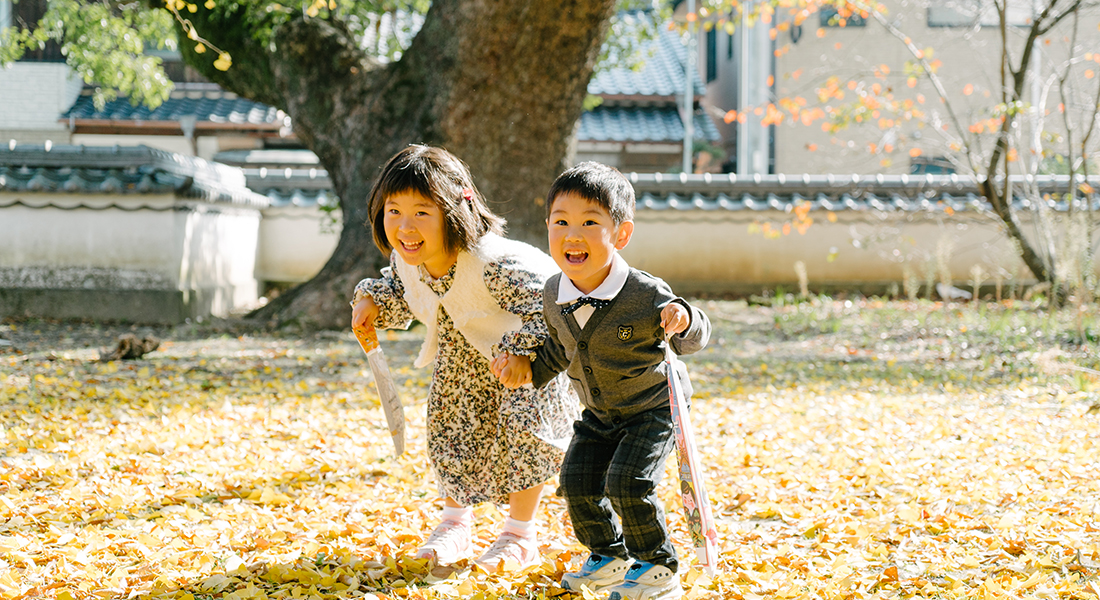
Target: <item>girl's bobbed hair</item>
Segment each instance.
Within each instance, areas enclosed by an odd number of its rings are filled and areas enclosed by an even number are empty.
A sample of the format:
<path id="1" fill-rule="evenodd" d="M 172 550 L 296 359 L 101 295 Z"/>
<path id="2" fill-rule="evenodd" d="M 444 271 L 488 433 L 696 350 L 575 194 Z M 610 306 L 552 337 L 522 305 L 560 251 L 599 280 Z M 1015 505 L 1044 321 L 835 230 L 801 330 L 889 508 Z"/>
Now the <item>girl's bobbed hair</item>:
<path id="1" fill-rule="evenodd" d="M 388 197 L 401 193 L 414 192 L 432 200 L 441 210 L 444 220 L 444 245 L 448 252 L 468 251 L 487 233 L 503 234 L 505 221 L 491 211 L 474 184 L 468 167 L 453 154 L 441 148 L 421 145 L 411 145 L 390 158 L 372 189 L 368 199 L 369 225 L 376 245 L 387 257 L 394 249 L 387 238 L 384 225 L 385 202 Z"/>

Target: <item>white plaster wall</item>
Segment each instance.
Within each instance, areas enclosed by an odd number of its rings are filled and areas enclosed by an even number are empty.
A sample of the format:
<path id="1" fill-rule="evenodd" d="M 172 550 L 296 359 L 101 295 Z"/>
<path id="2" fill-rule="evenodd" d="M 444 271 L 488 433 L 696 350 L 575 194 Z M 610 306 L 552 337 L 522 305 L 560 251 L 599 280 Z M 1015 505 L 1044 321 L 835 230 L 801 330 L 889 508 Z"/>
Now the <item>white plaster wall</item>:
<path id="1" fill-rule="evenodd" d="M 835 222 L 829 222 L 824 212 L 811 213 L 814 222 L 804 234 L 794 232 L 771 240 L 760 233 L 750 233 L 750 225 L 758 220 L 779 224 L 789 220 L 787 213 L 768 211 L 756 213 L 724 213 L 713 211 L 638 211 L 634 236 L 622 254 L 632 266 L 650 272 L 688 290 L 721 291 L 735 286 L 758 285 L 768 287 L 798 283 L 794 267 L 796 260 L 805 263 L 810 284 L 834 285 L 903 283 L 907 266 L 918 279 L 946 264 L 955 285 L 966 285 L 976 264 L 981 266 L 988 284 L 998 272 L 1003 280 L 1034 281 L 993 218 L 963 215 L 946 218 L 936 214 L 870 213 L 840 212 Z"/>
<path id="2" fill-rule="evenodd" d="M 51 289 L 88 289 L 175 290 L 197 295 L 210 302 L 212 314 L 223 316 L 236 309 L 253 305 L 259 297 L 255 273 L 260 215 L 258 210 L 178 200 L 173 196 L 116 196 L 74 197 L 69 195 L 0 193 L 0 206 L 16 200 L 35 206 L 51 204 L 67 207 L 82 204 L 99 208 L 113 203 L 129 207 L 146 206 L 163 210 L 105 210 L 11 207 L 0 210 L 0 287 Z"/>
<path id="3" fill-rule="evenodd" d="M 941 213 L 876 213 L 836 212 L 836 222 L 830 222 L 824 212 L 810 213 L 815 222 L 803 235 L 796 232 L 773 239 L 750 231 L 750 225 L 767 221 L 777 225 L 790 220 L 784 212 L 670 211 L 638 210 L 634 237 L 622 254 L 631 265 L 658 275 L 686 293 L 704 291 L 737 291 L 749 286 L 768 288 L 797 285 L 794 262 L 803 261 L 811 284 L 845 286 L 902 284 L 907 272 L 923 281 L 929 272 L 937 282 L 940 263 L 946 265 L 956 285 L 967 286 L 974 265 L 981 265 L 988 284 L 998 272 L 1003 281 L 1033 282 L 996 220 L 963 213 L 946 219 Z M 257 278 L 266 281 L 301 282 L 310 278 L 325 264 L 337 242 L 338 232 L 322 233 L 317 217 L 308 217 L 313 208 L 268 209 L 261 224 Z M 279 218 L 272 218 L 275 210 L 288 211 Z"/>
<path id="4" fill-rule="evenodd" d="M 187 156 L 196 156 L 210 161 L 219 152 L 231 149 L 248 149 L 262 147 L 262 142 L 255 137 L 223 135 L 222 136 L 202 135 L 197 137 L 194 145 L 182 135 L 122 135 L 78 133 L 71 136 L 71 143 L 75 145 L 104 146 L 118 145 L 123 146 L 143 145 Z"/>
<path id="5" fill-rule="evenodd" d="M 172 248 L 175 238 L 172 211 L 64 210 L 57 208 L 31 208 L 14 206 L 0 210 L 0 266 L 30 269 L 69 268 L 71 277 L 45 283 L 57 288 L 76 288 L 88 285 L 78 272 L 83 269 L 89 273 L 115 271 L 128 273 L 129 282 L 139 289 L 176 288 L 179 268 L 174 265 L 177 253 Z M 116 203 L 126 205 L 140 204 L 160 208 L 171 208 L 174 199 L 170 196 L 145 196 L 136 202 L 132 197 L 118 196 L 76 197 L 69 195 L 0 193 L 0 205 L 16 199 L 34 206 L 57 205 L 71 208 L 79 204 L 100 207 Z"/>
<path id="6" fill-rule="evenodd" d="M 173 153 L 189 156 L 195 156 L 191 143 L 181 135 L 115 135 L 93 134 L 73 134 L 71 144 L 76 145 L 101 146 L 132 146 L 143 145 Z"/>
<path id="7" fill-rule="evenodd" d="M 17 62 L 6 68 L 0 68 L 0 130 L 53 130 L 67 132 L 66 125 L 59 122 L 61 115 L 71 107 L 83 86 L 83 82 L 65 63 L 27 62 Z"/>
<path id="8" fill-rule="evenodd" d="M 260 227 L 256 277 L 262 281 L 303 283 L 313 277 L 322 267 L 331 255 L 338 242 L 341 218 L 339 212 L 334 215 L 336 221 L 330 224 L 328 217 L 315 207 L 281 207 L 265 209 Z"/>
<path id="9" fill-rule="evenodd" d="M 194 204 L 191 211 L 178 211 L 174 213 L 174 238 L 173 249 L 179 253 L 177 258 L 179 290 L 205 290 L 213 295 L 212 314 L 224 315 L 237 308 L 253 305 L 258 298 L 258 286 L 255 273 L 260 216 L 260 211 L 200 204 Z"/>

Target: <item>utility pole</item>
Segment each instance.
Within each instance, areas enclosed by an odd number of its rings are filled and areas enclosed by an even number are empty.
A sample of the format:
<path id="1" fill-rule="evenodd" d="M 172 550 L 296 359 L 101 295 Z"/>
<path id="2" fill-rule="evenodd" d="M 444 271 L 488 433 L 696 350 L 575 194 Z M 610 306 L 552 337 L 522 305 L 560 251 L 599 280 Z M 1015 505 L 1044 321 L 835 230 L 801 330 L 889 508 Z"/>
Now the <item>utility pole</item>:
<path id="1" fill-rule="evenodd" d="M 694 110 L 694 76 L 696 61 L 696 37 L 698 29 L 693 27 L 694 22 L 692 18 L 695 13 L 695 0 L 687 0 L 687 29 L 688 39 L 686 52 L 683 115 L 684 136 L 683 145 L 682 172 L 689 174 L 693 172 L 692 166 L 694 134 L 693 128 Z"/>
<path id="2" fill-rule="evenodd" d="M 748 131 L 750 127 L 749 116 L 746 112 L 746 108 L 749 104 L 750 58 L 750 41 L 749 28 L 745 26 L 745 20 L 744 15 L 751 14 L 752 4 L 751 0 L 743 4 L 744 10 L 741 22 L 738 27 L 739 31 L 738 90 L 738 103 L 737 108 L 739 115 L 743 115 L 738 121 L 736 129 L 737 135 L 736 146 L 737 150 L 736 161 L 736 171 L 739 176 L 751 174 L 753 170 L 752 165 L 750 143 Z"/>

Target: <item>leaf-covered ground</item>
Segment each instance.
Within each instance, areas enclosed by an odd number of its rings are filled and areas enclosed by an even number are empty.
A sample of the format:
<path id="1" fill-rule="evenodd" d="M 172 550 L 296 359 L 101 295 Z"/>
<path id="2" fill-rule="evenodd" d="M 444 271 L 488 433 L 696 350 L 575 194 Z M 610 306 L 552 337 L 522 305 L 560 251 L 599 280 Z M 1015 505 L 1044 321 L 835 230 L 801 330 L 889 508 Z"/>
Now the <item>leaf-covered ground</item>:
<path id="1" fill-rule="evenodd" d="M 692 412 L 721 540 L 721 570 L 713 581 L 692 567 L 683 578 L 692 598 L 1096 598 L 1100 593 L 1100 322 L 1095 308 L 1048 313 L 1031 305 L 946 306 L 933 303 L 817 300 L 760 307 L 729 301 L 701 302 L 717 328 L 710 348 L 688 360 L 697 392 Z M 432 573 L 408 556 L 437 521 L 440 510 L 425 457 L 423 409 L 429 372 L 409 369 L 422 330 L 393 333 L 383 343 L 402 388 L 409 424 L 409 450 L 396 461 L 366 364 L 350 334 L 333 332 L 305 336 L 246 334 L 218 328 L 137 329 L 164 338 L 160 349 L 137 361 L 96 362 L 100 350 L 133 328 L 32 322 L 0 322 L 0 598 L 574 598 L 556 586 L 561 573 L 586 555 L 574 541 L 562 500 L 548 496 L 541 509 L 543 563 L 525 572 L 488 574 L 466 568 Z M 691 555 L 671 463 L 661 490 L 677 547 L 688 563 Z M 476 510 L 480 546 L 491 543 L 503 519 L 502 507 L 483 505 Z"/>

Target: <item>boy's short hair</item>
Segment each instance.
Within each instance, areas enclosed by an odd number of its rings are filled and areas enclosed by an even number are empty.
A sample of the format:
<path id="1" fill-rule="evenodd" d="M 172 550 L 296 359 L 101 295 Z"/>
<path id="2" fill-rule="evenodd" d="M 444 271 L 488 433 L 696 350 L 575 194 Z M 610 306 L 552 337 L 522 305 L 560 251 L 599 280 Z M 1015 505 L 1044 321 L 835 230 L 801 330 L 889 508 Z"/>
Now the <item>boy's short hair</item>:
<path id="1" fill-rule="evenodd" d="M 449 252 L 468 251 L 487 233 L 504 234 L 505 220 L 493 213 L 477 189 L 467 166 L 456 156 L 443 148 L 414 144 L 396 153 L 384 166 L 368 197 L 368 220 L 366 224 L 371 230 L 376 245 L 387 257 L 393 249 L 386 236 L 384 224 L 384 205 L 387 197 L 405 192 L 415 192 L 433 201 L 441 210 L 444 220 L 444 246 Z"/>
<path id="2" fill-rule="evenodd" d="M 635 193 L 631 184 L 621 172 L 614 168 L 604 164 L 592 161 L 586 161 L 578 164 L 559 175 L 553 183 L 548 193 L 546 203 L 548 220 L 555 199 L 561 194 L 574 193 L 599 205 L 608 211 L 616 226 L 627 221 L 633 221 L 635 208 Z"/>

